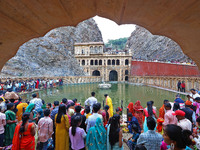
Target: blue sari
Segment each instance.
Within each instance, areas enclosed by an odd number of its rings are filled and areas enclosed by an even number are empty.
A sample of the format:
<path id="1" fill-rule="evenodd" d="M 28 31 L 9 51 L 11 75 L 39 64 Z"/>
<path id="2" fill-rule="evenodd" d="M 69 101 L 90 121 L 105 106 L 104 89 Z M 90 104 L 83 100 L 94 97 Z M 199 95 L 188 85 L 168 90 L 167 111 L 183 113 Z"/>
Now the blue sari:
<path id="1" fill-rule="evenodd" d="M 100 118 L 97 118 L 96 122 L 94 127 L 91 127 L 88 131 L 86 138 L 86 143 L 88 150 L 94 150 L 99 149 L 97 150 L 102 150 L 106 149 L 106 131 L 103 125 L 103 123 Z"/>

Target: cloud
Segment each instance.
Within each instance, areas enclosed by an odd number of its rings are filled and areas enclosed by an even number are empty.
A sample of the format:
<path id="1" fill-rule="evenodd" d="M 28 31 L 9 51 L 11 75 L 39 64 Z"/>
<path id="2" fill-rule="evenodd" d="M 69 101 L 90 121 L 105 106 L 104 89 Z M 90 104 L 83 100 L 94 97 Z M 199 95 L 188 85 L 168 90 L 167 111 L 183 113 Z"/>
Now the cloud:
<path id="1" fill-rule="evenodd" d="M 101 32 L 103 37 L 103 41 L 106 43 L 109 39 L 116 39 L 125 37 L 129 37 L 134 30 L 135 30 L 135 26 L 134 24 L 130 24 L 120 25 L 116 24 L 114 21 L 104 18 L 97 16 L 93 17 L 93 18 L 96 22 Z"/>

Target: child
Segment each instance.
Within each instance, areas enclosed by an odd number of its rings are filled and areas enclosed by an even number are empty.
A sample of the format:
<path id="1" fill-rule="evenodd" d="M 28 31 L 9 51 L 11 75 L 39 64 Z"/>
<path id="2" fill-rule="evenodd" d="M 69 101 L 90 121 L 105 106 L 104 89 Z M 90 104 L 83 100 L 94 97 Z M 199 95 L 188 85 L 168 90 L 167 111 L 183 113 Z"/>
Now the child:
<path id="1" fill-rule="evenodd" d="M 80 128 L 79 126 L 81 125 L 82 121 L 80 116 L 75 116 L 72 123 L 72 127 L 69 128 L 69 135 L 71 142 L 71 148 L 74 150 L 85 150 L 84 138 L 86 137 L 86 133 L 85 133 L 84 129 Z"/>
<path id="2" fill-rule="evenodd" d="M 130 150 L 134 150 L 137 143 L 137 139 L 138 139 L 140 134 L 138 129 L 137 125 L 133 124 L 132 127 L 132 137 L 129 138 L 128 141 L 125 140 L 126 143 L 130 149 Z"/>

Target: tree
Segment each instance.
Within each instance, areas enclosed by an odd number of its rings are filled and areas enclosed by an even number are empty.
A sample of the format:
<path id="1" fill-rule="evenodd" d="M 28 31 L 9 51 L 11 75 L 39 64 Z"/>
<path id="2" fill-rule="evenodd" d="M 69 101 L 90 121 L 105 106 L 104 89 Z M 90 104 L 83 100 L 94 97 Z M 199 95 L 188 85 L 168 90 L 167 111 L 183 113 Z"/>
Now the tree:
<path id="1" fill-rule="evenodd" d="M 108 40 L 108 42 L 104 45 L 107 47 L 112 47 L 112 49 L 123 50 L 125 48 L 126 44 L 126 43 L 128 39 L 126 36 L 125 38 L 121 38 L 113 40 Z"/>

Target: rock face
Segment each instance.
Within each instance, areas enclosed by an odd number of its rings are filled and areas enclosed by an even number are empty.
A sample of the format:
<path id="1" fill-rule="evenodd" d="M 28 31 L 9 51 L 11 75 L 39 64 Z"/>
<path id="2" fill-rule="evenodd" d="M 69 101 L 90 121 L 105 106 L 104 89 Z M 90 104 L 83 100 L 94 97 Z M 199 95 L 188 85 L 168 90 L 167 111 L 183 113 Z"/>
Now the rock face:
<path id="1" fill-rule="evenodd" d="M 133 58 L 148 60 L 150 60 L 155 59 L 164 61 L 171 60 L 186 61 L 190 60 L 182 51 L 182 50 L 178 44 L 172 40 L 166 37 L 157 35 L 152 35 L 149 31 L 142 27 L 138 26 L 135 27 L 137 28 L 133 31 L 126 44 L 127 48 L 131 50 L 133 54 Z"/>
<path id="2" fill-rule="evenodd" d="M 93 19 L 89 19 L 78 24 L 77 27 L 62 27 L 54 29 L 49 32 L 43 37 L 33 39 L 27 42 L 20 47 L 15 57 L 9 60 L 3 68 L 0 76 L 30 76 L 28 77 L 35 76 L 72 76 L 85 75 L 84 71 L 83 71 L 76 60 L 73 55 L 74 53 L 74 46 L 73 46 L 75 42 L 96 42 L 103 41 L 101 33 L 97 25 Z"/>

